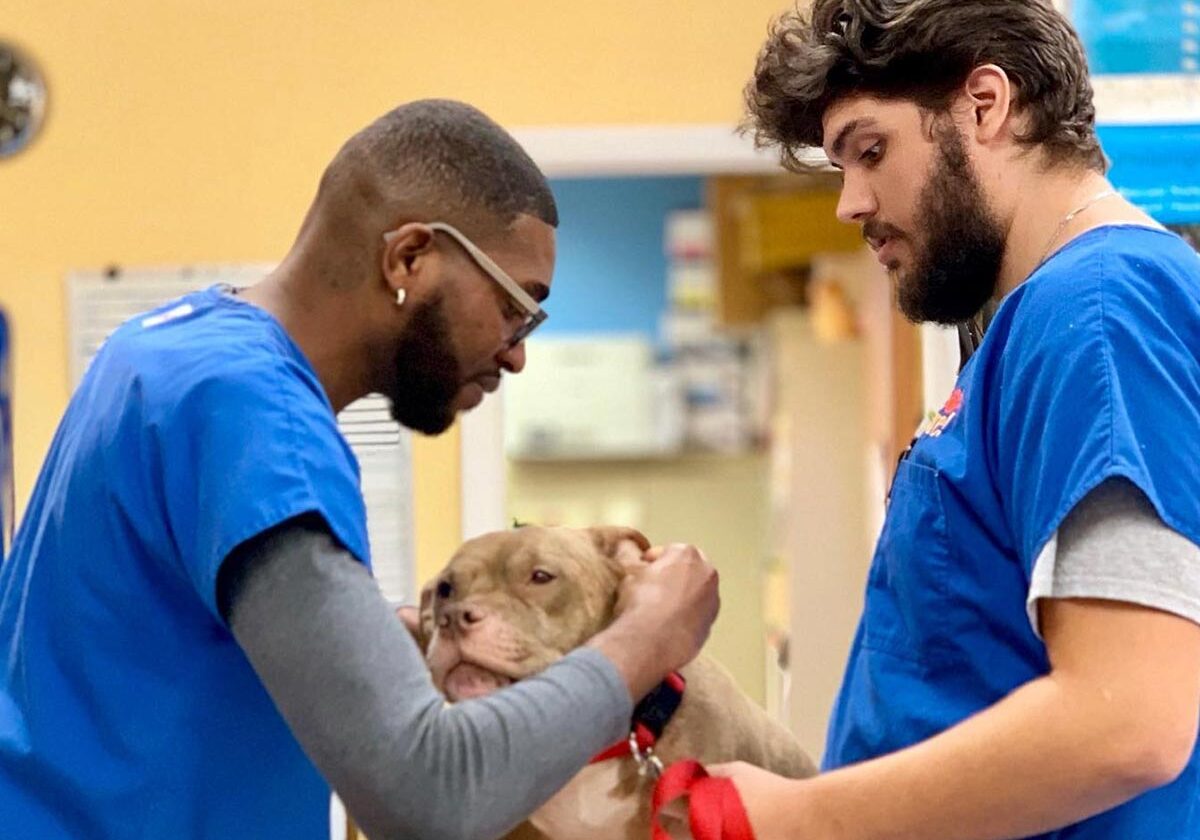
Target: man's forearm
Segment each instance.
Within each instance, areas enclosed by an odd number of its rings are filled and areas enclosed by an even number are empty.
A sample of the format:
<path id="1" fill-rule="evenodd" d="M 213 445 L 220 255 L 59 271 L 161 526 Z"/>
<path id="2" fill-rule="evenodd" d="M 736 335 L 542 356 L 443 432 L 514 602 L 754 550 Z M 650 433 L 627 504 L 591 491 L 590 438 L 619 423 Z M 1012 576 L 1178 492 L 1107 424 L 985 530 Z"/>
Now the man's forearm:
<path id="1" fill-rule="evenodd" d="M 265 541 L 233 597 L 230 623 L 235 636 L 306 753 L 339 793 L 355 818 L 372 837 L 478 838 L 497 837 L 544 802 L 594 754 L 626 733 L 632 702 L 612 665 L 594 651 L 578 651 L 535 677 L 487 697 L 447 708 L 433 687 L 423 659 L 365 569 L 322 533 L 295 527 Z"/>
<path id="2" fill-rule="evenodd" d="M 650 692 L 665 676 L 661 661 L 661 654 L 652 646 L 646 644 L 646 634 L 633 624 L 620 620 L 590 640 L 586 645 L 605 655 L 613 663 L 634 700 L 640 699 Z"/>
<path id="3" fill-rule="evenodd" d="M 896 753 L 794 784 L 794 796 L 776 799 L 777 811 L 761 821 L 787 827 L 776 836 L 835 838 L 839 840 L 882 839 L 995 840 L 1039 834 L 1067 825 L 1108 809 L 1169 780 L 1169 771 L 1161 768 L 1138 747 L 1139 732 L 1129 731 L 1125 715 L 1111 707 L 1134 699 L 1105 697 L 1050 676 L 1031 682 L 995 706 L 927 741 Z"/>

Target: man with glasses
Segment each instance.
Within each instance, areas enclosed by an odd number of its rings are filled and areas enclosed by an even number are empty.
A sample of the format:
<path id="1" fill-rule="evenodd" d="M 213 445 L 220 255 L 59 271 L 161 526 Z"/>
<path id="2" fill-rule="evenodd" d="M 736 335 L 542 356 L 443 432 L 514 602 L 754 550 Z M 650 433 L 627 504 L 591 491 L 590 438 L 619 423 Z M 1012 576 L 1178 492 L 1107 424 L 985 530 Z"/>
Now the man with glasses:
<path id="1" fill-rule="evenodd" d="M 488 697 L 447 708 L 433 687 L 420 653 L 372 580 L 357 464 L 337 428 L 335 413 L 368 392 L 387 395 L 396 421 L 427 434 L 439 433 L 525 365 L 523 340 L 547 317 L 539 304 L 550 292 L 557 210 L 545 179 L 512 138 L 481 113 L 458 102 L 423 101 L 396 108 L 349 140 L 328 167 L 295 243 L 276 271 L 252 289 L 196 292 L 121 327 L 102 348 L 69 405 L 0 579 L 0 832 L 9 840 L 97 837 L 328 837 L 330 784 L 371 838 L 499 836 L 538 807 L 598 751 L 627 733 L 633 702 L 697 653 L 717 612 L 716 574 L 693 547 L 673 545 L 622 593 L 622 612 L 610 629 L 544 673 Z"/>

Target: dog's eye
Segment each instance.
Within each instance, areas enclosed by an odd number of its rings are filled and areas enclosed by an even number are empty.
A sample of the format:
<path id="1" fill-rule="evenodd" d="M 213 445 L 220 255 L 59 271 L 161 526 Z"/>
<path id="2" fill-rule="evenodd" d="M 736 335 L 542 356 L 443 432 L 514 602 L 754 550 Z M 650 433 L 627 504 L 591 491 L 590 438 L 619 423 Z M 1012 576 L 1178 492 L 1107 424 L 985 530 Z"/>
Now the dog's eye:
<path id="1" fill-rule="evenodd" d="M 436 590 L 437 597 L 444 599 L 451 597 L 453 593 L 453 585 L 448 581 L 439 581 Z"/>
<path id="2" fill-rule="evenodd" d="M 546 584 L 554 580 L 556 576 L 542 569 L 536 569 L 532 572 L 530 580 L 533 584 Z"/>

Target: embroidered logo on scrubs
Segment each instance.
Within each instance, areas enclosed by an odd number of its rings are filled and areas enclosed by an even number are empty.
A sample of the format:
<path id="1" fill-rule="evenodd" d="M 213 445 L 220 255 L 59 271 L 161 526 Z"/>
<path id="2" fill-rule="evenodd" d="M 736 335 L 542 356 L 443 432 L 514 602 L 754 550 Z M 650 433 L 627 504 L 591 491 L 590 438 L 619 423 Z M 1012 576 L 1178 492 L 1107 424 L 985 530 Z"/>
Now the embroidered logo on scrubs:
<path id="1" fill-rule="evenodd" d="M 939 437 L 947 426 L 954 420 L 962 405 L 964 396 L 961 388 L 956 388 L 949 397 L 942 409 L 935 413 L 931 412 L 918 432 L 918 437 L 927 435 L 931 437 Z"/>

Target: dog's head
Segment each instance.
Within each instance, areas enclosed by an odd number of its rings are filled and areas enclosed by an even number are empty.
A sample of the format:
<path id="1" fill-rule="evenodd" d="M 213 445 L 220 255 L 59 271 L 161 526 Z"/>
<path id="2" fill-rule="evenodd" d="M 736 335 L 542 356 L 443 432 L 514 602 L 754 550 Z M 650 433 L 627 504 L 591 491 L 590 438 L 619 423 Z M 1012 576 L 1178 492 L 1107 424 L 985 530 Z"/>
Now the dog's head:
<path id="1" fill-rule="evenodd" d="M 452 702 L 482 695 L 541 671 L 606 627 L 612 621 L 621 578 L 642 564 L 642 554 L 650 545 L 640 532 L 627 528 L 570 529 L 526 526 L 508 531 L 489 534 L 467 542 L 422 593 L 417 636 L 424 646 L 435 684 Z"/>

